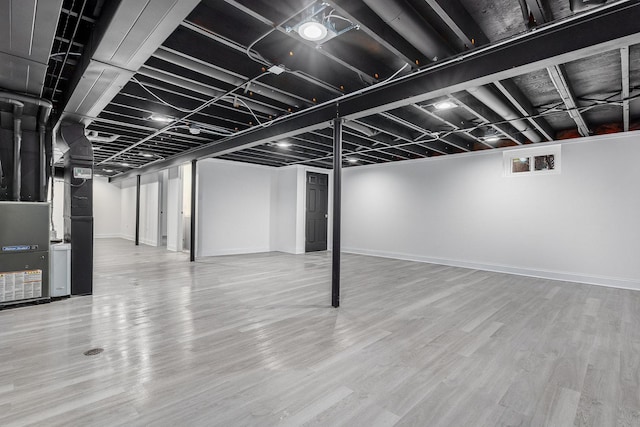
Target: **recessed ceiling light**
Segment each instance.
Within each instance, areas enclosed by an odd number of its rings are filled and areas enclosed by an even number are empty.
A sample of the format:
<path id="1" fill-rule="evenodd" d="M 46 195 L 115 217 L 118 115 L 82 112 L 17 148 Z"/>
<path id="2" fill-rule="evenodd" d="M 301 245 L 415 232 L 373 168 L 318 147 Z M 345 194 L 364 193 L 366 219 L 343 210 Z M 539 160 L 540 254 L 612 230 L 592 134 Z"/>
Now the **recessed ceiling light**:
<path id="1" fill-rule="evenodd" d="M 300 25 L 297 30 L 300 36 L 305 39 L 311 41 L 318 41 L 324 39 L 327 35 L 327 28 L 322 24 L 318 22 L 314 21 L 309 21 Z"/>
<path id="2" fill-rule="evenodd" d="M 149 153 L 139 153 L 144 157 L 149 158 L 153 157 L 153 154 Z"/>
<path id="3" fill-rule="evenodd" d="M 438 110 L 444 110 L 454 108 L 456 107 L 456 104 L 454 102 L 450 101 L 442 101 L 434 104 L 434 107 Z"/>
<path id="4" fill-rule="evenodd" d="M 165 116 L 153 114 L 153 115 L 150 116 L 150 120 L 158 122 L 167 123 L 171 122 L 174 120 L 172 118 Z"/>
<path id="5" fill-rule="evenodd" d="M 109 169 L 104 169 L 103 171 L 109 173 L 111 173 L 115 170 Z"/>
<path id="6" fill-rule="evenodd" d="M 283 148 L 290 147 L 292 144 L 288 142 L 284 141 L 281 141 L 276 143 L 277 146 Z"/>
<path id="7" fill-rule="evenodd" d="M 357 163 L 359 160 L 355 158 L 347 158 L 346 160 L 350 163 Z"/>
<path id="8" fill-rule="evenodd" d="M 500 140 L 500 138 L 496 136 L 489 136 L 491 137 L 486 137 L 485 140 L 487 142 L 496 142 Z"/>
<path id="9" fill-rule="evenodd" d="M 125 167 L 129 167 L 130 165 L 129 163 L 123 162 L 124 163 L 120 163 L 120 165 Z"/>

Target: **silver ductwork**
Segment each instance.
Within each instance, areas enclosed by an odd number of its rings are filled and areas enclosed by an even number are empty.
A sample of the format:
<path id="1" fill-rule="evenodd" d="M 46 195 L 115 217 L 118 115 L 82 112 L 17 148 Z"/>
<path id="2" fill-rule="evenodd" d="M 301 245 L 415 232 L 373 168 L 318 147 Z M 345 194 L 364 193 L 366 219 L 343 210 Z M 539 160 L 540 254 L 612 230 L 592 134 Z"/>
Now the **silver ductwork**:
<path id="1" fill-rule="evenodd" d="M 22 164 L 21 155 L 21 151 L 22 131 L 21 127 L 22 115 L 24 105 L 20 101 L 9 100 L 13 105 L 13 133 L 14 137 L 13 152 L 13 177 L 12 200 L 16 201 L 20 201 L 21 191 Z"/>
<path id="2" fill-rule="evenodd" d="M 541 139 L 537 132 L 530 127 L 527 122 L 518 115 L 512 108 L 507 105 L 495 94 L 485 86 L 482 86 L 468 89 L 468 92 L 478 100 L 486 105 L 510 123 L 514 127 L 532 142 L 540 142 Z"/>
<path id="3" fill-rule="evenodd" d="M 450 56 L 455 53 L 452 49 L 448 47 L 445 41 L 428 22 L 422 19 L 412 7 L 402 0 L 364 0 L 364 2 L 392 28 L 410 43 L 426 56 L 434 61 Z"/>

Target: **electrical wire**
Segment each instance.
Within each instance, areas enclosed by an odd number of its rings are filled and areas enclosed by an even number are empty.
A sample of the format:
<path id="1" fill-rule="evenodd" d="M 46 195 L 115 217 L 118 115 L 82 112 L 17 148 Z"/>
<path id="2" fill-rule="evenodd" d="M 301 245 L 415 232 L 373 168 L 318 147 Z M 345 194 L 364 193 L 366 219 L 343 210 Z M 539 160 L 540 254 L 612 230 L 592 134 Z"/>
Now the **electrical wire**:
<path id="1" fill-rule="evenodd" d="M 190 112 L 190 110 L 188 109 L 182 108 L 172 104 L 166 101 L 149 89 L 145 84 L 141 82 L 140 82 L 135 76 L 131 78 L 131 80 L 136 83 L 147 92 L 163 104 L 168 106 L 172 108 L 185 113 Z"/>
<path id="2" fill-rule="evenodd" d="M 391 76 L 388 78 L 382 81 L 381 83 L 385 83 L 393 79 L 405 69 L 410 65 L 407 63 L 405 63 L 402 67 Z"/>
<path id="3" fill-rule="evenodd" d="M 119 152 L 118 152 L 97 164 L 100 165 L 114 159 L 149 140 L 171 129 L 181 122 L 187 124 L 186 119 L 224 98 L 229 96 L 237 90 L 240 89 L 246 85 L 259 79 L 270 72 L 265 71 L 257 76 L 250 79 L 234 87 L 223 94 L 212 98 L 202 104 L 189 112 L 184 116 L 176 120 L 176 123 L 170 124 L 158 130 L 152 134 L 125 148 Z"/>

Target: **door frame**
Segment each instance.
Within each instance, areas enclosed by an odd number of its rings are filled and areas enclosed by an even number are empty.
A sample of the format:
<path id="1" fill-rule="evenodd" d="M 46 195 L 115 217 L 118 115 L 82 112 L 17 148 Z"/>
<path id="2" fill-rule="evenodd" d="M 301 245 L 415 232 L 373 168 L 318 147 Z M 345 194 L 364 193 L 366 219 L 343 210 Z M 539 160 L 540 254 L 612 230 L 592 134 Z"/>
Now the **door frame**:
<path id="1" fill-rule="evenodd" d="M 302 184 L 303 203 L 302 205 L 303 219 L 302 223 L 303 227 L 302 233 L 303 237 L 302 253 L 307 253 L 306 247 L 307 217 L 307 193 L 308 177 L 310 173 L 321 175 L 325 175 L 327 179 L 327 221 L 326 225 L 327 229 L 327 246 L 324 251 L 330 250 L 331 246 L 331 241 L 332 219 L 330 215 L 332 202 L 332 174 L 325 170 L 313 168 L 303 168 L 302 178 L 303 186 Z"/>

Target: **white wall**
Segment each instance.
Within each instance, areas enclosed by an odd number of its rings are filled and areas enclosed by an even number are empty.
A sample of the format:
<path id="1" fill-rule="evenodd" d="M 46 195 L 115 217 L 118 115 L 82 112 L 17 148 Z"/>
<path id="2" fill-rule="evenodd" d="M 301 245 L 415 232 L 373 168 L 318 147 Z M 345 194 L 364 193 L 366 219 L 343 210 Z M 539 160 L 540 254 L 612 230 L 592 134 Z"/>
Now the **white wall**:
<path id="1" fill-rule="evenodd" d="M 94 238 L 113 237 L 118 237 L 122 236 L 121 213 L 121 202 L 122 196 L 119 184 L 111 184 L 106 177 L 94 176 L 93 181 L 93 200 L 94 234 Z M 63 206 L 64 202 L 64 179 L 55 178 L 54 181 L 52 209 L 53 221 L 57 237 L 61 240 L 64 236 L 64 210 Z"/>
<path id="2" fill-rule="evenodd" d="M 130 240 L 135 240 L 136 198 L 136 181 L 134 177 L 133 179 L 128 179 L 121 182 L 121 237 Z"/>
<path id="3" fill-rule="evenodd" d="M 182 183 L 179 167 L 168 169 L 167 192 L 167 209 L 166 213 L 167 223 L 167 250 L 176 251 L 180 250 L 179 239 L 179 235 L 181 224 L 182 196 Z"/>
<path id="4" fill-rule="evenodd" d="M 161 227 L 159 222 L 161 195 L 161 174 L 157 173 L 141 175 L 140 200 L 140 232 L 139 239 L 141 243 L 153 246 L 158 246 L 160 242 L 160 235 Z"/>
<path id="5" fill-rule="evenodd" d="M 506 177 L 503 173 L 501 150 L 345 169 L 343 180 L 342 241 L 344 251 L 440 263 L 559 279 L 640 289 L 640 263 L 638 259 L 640 240 L 640 196 L 636 188 L 640 180 L 640 169 L 636 164 L 640 155 L 639 132 L 622 135 L 595 137 L 562 144 L 562 169 L 560 174 Z"/>
<path id="6" fill-rule="evenodd" d="M 140 197 L 140 222 L 139 243 L 155 246 L 159 246 L 160 236 L 161 229 L 159 219 L 161 195 L 161 185 L 158 180 L 163 178 L 161 173 L 154 173 L 141 176 Z M 136 178 L 121 181 L 121 237 L 131 240 L 135 240 L 136 200 Z"/>
<path id="7" fill-rule="evenodd" d="M 53 202 L 51 204 L 52 212 L 52 219 L 57 239 L 64 239 L 64 192 L 65 190 L 64 179 L 58 178 L 54 178 L 53 191 L 53 197 L 51 197 L 51 190 L 50 188 L 49 200 Z"/>
<path id="8" fill-rule="evenodd" d="M 111 237 L 119 237 L 121 234 L 121 199 L 120 188 L 118 184 L 113 184 L 108 182 L 108 178 L 104 177 L 95 176 L 93 180 L 93 204 L 94 226 L 94 237 L 98 238 Z"/>
<path id="9" fill-rule="evenodd" d="M 265 252 L 270 250 L 272 179 L 275 172 L 274 168 L 210 159 L 198 161 L 197 174 L 198 184 L 197 217 L 198 237 L 196 244 L 198 256 L 208 256 L 229 254 Z"/>
<path id="10" fill-rule="evenodd" d="M 198 230 L 197 255 L 201 256 L 276 251 L 291 253 L 305 253 L 305 229 L 306 171 L 326 173 L 330 175 L 329 186 L 332 182 L 330 171 L 302 166 L 275 168 L 220 160 L 208 159 L 198 163 Z M 332 205 L 330 189 L 329 196 L 329 213 Z M 332 223 L 330 217 L 329 224 L 329 236 Z M 329 249 L 331 244 L 329 237 Z"/>
<path id="11" fill-rule="evenodd" d="M 271 237 L 270 250 L 292 253 L 297 253 L 297 241 L 296 237 L 297 223 L 298 183 L 298 167 L 288 167 L 274 171 L 272 179 L 271 223 L 270 232 Z"/>

